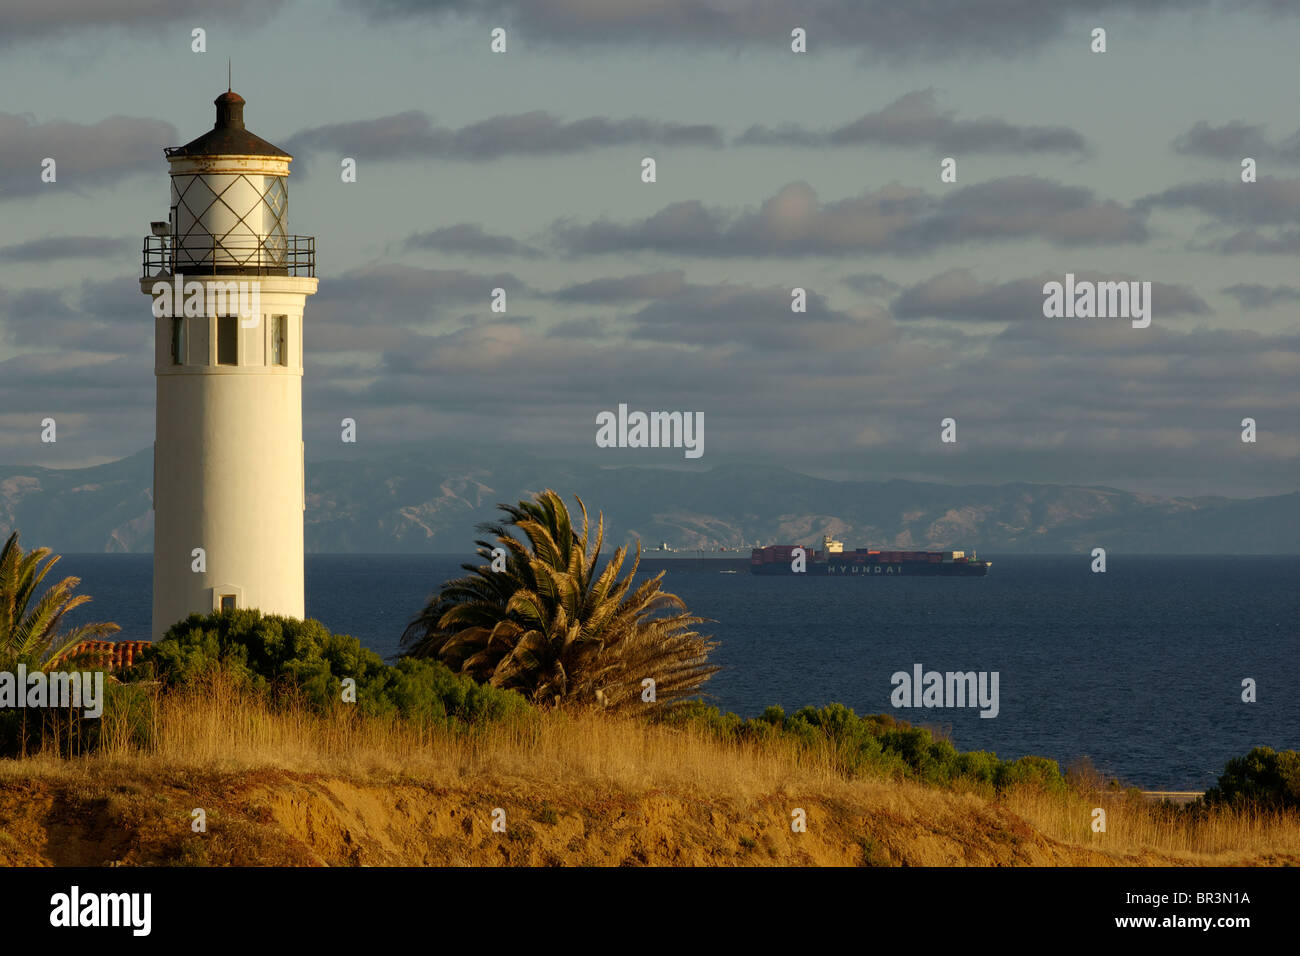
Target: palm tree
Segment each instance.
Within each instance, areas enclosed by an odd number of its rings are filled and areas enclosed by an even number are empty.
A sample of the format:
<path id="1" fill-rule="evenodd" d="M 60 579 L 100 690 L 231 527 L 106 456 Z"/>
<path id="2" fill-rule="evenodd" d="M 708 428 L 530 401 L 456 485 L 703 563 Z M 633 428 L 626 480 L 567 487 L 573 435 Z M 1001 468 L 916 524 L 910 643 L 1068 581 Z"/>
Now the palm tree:
<path id="1" fill-rule="evenodd" d="M 479 530 L 496 541 L 477 540 L 479 557 L 492 562 L 494 546 L 503 549 L 496 565 L 461 565 L 471 575 L 447 582 L 405 631 L 401 639 L 407 656 L 435 658 L 482 683 L 517 690 L 539 705 L 574 702 L 622 709 L 643 704 L 643 680 L 653 679 L 656 704 L 672 703 L 693 693 L 719 668 L 706 664 L 707 654 L 718 645 L 691 629 L 705 620 L 688 614 L 680 598 L 659 589 L 664 572 L 632 589 L 641 551 L 639 541 L 627 575 L 619 579 L 628 548 L 619 547 L 602 571 L 598 567 L 603 541 L 603 514 L 599 519 L 594 542 L 590 542 L 587 509 L 575 495 L 582 514 L 581 532 L 575 531 L 568 509 L 558 494 L 548 488 L 530 501 L 498 506 L 509 518 L 502 524 L 480 524 Z M 523 542 L 508 532 L 513 530 L 523 533 Z"/>
<path id="2" fill-rule="evenodd" d="M 104 637 L 121 630 L 115 623 L 85 623 L 60 634 L 60 626 L 65 614 L 92 600 L 88 595 L 71 595 L 81 581 L 76 577 L 68 577 L 48 587 L 30 610 L 28 606 L 45 575 L 61 559 L 44 546 L 25 554 L 18 543 L 19 532 L 13 531 L 0 552 L 0 654 L 33 657 L 43 666 L 83 640 Z"/>

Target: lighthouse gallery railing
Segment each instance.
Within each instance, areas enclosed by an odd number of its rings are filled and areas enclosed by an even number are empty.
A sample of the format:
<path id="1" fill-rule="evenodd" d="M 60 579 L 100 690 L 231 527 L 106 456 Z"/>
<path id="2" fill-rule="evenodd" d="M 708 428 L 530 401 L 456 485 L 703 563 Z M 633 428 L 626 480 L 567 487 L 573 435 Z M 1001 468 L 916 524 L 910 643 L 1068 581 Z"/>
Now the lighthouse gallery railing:
<path id="1" fill-rule="evenodd" d="M 160 274 L 215 275 L 249 274 L 273 276 L 315 277 L 315 237 L 294 235 L 270 237 L 255 241 L 211 238 L 205 245 L 198 236 L 188 235 L 178 247 L 171 236 L 145 236 L 142 257 L 143 278 L 152 278 Z"/>

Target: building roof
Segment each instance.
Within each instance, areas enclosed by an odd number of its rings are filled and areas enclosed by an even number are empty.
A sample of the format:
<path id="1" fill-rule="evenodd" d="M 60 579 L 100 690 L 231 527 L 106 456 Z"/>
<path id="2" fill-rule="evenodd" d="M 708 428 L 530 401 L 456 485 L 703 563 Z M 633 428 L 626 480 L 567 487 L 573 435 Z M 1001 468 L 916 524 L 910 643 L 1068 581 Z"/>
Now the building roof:
<path id="1" fill-rule="evenodd" d="M 245 129 L 243 117 L 244 98 L 229 90 L 218 96 L 214 102 L 216 109 L 216 120 L 213 129 L 184 145 L 165 149 L 167 158 L 226 155 L 250 155 L 292 158 L 290 154 Z"/>

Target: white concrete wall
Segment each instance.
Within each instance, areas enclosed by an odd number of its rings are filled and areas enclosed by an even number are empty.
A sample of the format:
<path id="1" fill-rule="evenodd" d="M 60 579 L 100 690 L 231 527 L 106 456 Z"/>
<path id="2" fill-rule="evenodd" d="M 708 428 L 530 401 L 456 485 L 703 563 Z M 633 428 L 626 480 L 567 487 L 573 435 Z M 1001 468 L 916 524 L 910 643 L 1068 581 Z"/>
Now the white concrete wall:
<path id="1" fill-rule="evenodd" d="M 153 624 L 153 640 L 158 640 L 170 626 L 194 612 L 206 613 L 214 609 L 214 588 L 229 587 L 239 595 L 238 606 L 301 618 L 304 614 L 303 553 L 304 490 L 301 397 L 303 313 L 306 297 L 316 291 L 317 279 L 261 277 L 261 321 L 253 328 L 240 328 L 240 366 L 216 366 L 215 316 L 189 317 L 189 365 L 173 366 L 170 360 L 171 316 L 156 317 L 156 376 L 157 394 Z M 269 315 L 288 315 L 288 366 L 268 366 Z M 206 552 L 206 571 L 192 572 L 192 550 L 201 547 Z M 143 280 L 141 289 L 148 294 L 153 280 Z"/>

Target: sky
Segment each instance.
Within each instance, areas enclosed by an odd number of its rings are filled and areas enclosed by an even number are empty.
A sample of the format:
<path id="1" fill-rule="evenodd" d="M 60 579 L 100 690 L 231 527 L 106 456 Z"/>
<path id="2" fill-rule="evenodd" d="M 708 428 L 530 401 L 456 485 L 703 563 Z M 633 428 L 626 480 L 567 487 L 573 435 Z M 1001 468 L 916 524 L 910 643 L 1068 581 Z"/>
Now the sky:
<path id="1" fill-rule="evenodd" d="M 295 155 L 288 184 L 290 231 L 317 237 L 319 287 L 307 304 L 303 427 L 309 461 L 430 449 L 453 463 L 501 464 L 516 456 L 696 469 L 738 464 L 780 465 L 821 477 L 970 484 L 1022 481 L 1104 485 L 1152 494 L 1244 497 L 1296 492 L 1300 441 L 1300 116 L 1295 109 L 1300 4 L 1284 0 L 932 0 L 926 4 L 867 0 L 535 0 L 531 2 L 7 0 L 0 10 L 0 464 L 76 467 L 124 458 L 153 442 L 152 316 L 138 285 L 141 237 L 168 212 L 165 148 L 208 131 L 230 63 L 249 129 Z M 1044 317 L 1043 285 L 1066 277 L 1152 283 L 1152 320 Z M 596 416 L 619 407 L 703 414 L 705 450 L 597 448 Z M 356 420 L 357 446 L 341 443 L 341 419 Z M 57 160 L 57 182 L 41 182 L 42 158 Z M 43 418 L 58 422 L 57 443 L 41 442 Z M 806 289 L 807 312 L 791 311 L 792 289 Z M 492 289 L 506 289 L 506 313 L 491 311 Z M 1242 158 L 1256 160 L 1257 181 L 1242 183 Z M 940 181 L 942 159 L 955 159 L 956 182 Z M 1256 420 L 1257 442 L 1240 440 L 1245 417 Z M 940 441 L 944 418 L 956 420 L 956 442 Z M 492 29 L 505 29 L 506 52 L 491 51 Z M 793 29 L 805 29 L 807 52 L 791 51 Z M 356 160 L 356 182 L 339 175 L 343 158 Z M 1094 28 L 1106 30 L 1106 52 L 1092 52 Z M 644 158 L 655 159 L 656 182 L 641 181 Z M 193 29 L 205 30 L 206 52 L 192 51 Z"/>

